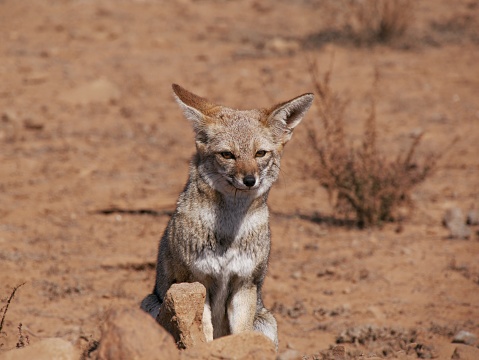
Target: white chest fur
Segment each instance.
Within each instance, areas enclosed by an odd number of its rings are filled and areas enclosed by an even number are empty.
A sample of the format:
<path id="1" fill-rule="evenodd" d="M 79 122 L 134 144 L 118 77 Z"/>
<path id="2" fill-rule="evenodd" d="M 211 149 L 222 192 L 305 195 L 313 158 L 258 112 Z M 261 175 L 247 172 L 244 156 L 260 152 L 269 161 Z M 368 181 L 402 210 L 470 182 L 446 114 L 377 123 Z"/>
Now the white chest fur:
<path id="1" fill-rule="evenodd" d="M 199 278 L 206 276 L 215 278 L 219 281 L 228 279 L 234 275 L 242 277 L 249 277 L 253 272 L 257 264 L 256 254 L 254 250 L 254 245 L 258 240 L 258 236 L 265 237 L 267 231 L 268 211 L 266 206 L 250 211 L 241 210 L 241 206 L 233 203 L 230 208 L 203 208 L 200 216 L 202 224 L 213 233 L 216 240 L 223 243 L 204 247 L 201 252 L 196 254 L 191 264 L 191 271 Z"/>
<path id="2" fill-rule="evenodd" d="M 255 263 L 253 255 L 235 248 L 231 248 L 220 254 L 211 250 L 203 251 L 194 261 L 192 268 L 193 272 L 200 277 L 205 276 L 211 276 L 218 279 L 228 278 L 234 275 L 242 277 L 247 277 L 254 271 Z"/>

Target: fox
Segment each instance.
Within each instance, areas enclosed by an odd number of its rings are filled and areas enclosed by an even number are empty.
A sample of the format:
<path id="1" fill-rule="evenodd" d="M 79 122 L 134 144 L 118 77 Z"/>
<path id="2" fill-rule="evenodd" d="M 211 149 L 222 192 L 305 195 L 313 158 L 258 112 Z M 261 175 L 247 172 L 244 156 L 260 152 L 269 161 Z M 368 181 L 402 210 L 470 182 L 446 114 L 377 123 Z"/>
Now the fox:
<path id="1" fill-rule="evenodd" d="M 169 221 L 159 244 L 156 269 L 156 279 L 152 293 L 146 296 L 141 303 L 141 308 L 156 319 L 167 291 L 173 283 L 200 282 L 206 289 L 202 326 L 206 341 L 246 331 L 258 331 L 268 337 L 278 348 L 278 335 L 276 319 L 263 303 L 261 291 L 268 267 L 271 245 L 271 238 L 267 200 L 272 185 L 279 178 L 280 162 L 284 147 L 291 138 L 294 129 L 300 123 L 312 104 L 313 94 L 307 93 L 269 108 L 246 110 L 237 110 L 213 103 L 173 83 L 172 87 L 175 98 L 187 120 L 192 124 L 195 137 L 196 151 L 190 163 L 188 180 L 177 202 L 176 209 Z"/>

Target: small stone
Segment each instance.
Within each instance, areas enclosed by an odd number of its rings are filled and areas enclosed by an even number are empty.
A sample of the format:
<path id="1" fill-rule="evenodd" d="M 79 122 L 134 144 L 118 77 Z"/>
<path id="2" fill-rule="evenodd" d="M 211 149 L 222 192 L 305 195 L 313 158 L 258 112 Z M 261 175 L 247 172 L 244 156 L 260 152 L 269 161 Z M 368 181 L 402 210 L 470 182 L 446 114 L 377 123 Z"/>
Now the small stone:
<path id="1" fill-rule="evenodd" d="M 468 212 L 467 216 L 467 220 L 466 221 L 468 225 L 479 225 L 479 212 L 477 209 L 473 208 Z"/>
<path id="2" fill-rule="evenodd" d="M 333 355 L 335 360 L 344 360 L 345 358 L 345 349 L 343 345 L 336 345 L 332 350 Z"/>
<path id="3" fill-rule="evenodd" d="M 30 118 L 26 118 L 23 123 L 25 129 L 30 130 L 41 130 L 44 128 L 44 124 L 38 121 L 34 120 Z"/>
<path id="4" fill-rule="evenodd" d="M 26 359 L 45 360 L 57 359 L 60 360 L 76 360 L 80 358 L 80 354 L 79 353 L 70 342 L 59 338 L 47 338 L 33 344 L 20 349 L 13 349 L 3 353 L 0 355 L 1 360 L 22 360 Z"/>
<path id="5" fill-rule="evenodd" d="M 29 85 L 36 85 L 41 84 L 47 81 L 48 77 L 48 74 L 44 72 L 33 72 L 27 75 L 24 79 L 25 83 Z"/>
<path id="6" fill-rule="evenodd" d="M 2 123 L 3 122 L 14 122 L 18 120 L 18 116 L 16 112 L 14 110 L 6 109 L 8 110 L 4 110 L 1 116 Z"/>
<path id="7" fill-rule="evenodd" d="M 443 224 L 448 228 L 450 232 L 450 236 L 453 238 L 467 238 L 471 235 L 471 231 L 467 226 L 465 217 L 461 209 L 456 207 L 448 208 L 443 218 Z"/>
<path id="8" fill-rule="evenodd" d="M 450 120 L 446 114 L 442 113 L 435 113 L 430 116 L 430 120 L 433 122 L 442 123 L 446 123 Z"/>
<path id="9" fill-rule="evenodd" d="M 287 349 L 287 350 L 278 355 L 277 360 L 300 360 L 303 358 L 297 350 L 290 349 Z"/>
<path id="10" fill-rule="evenodd" d="M 410 137 L 413 138 L 417 138 L 421 137 L 424 133 L 424 130 L 421 128 L 416 128 L 412 130 L 411 130 L 409 134 Z"/>
<path id="11" fill-rule="evenodd" d="M 292 273 L 291 277 L 294 279 L 296 279 L 296 280 L 301 278 L 302 276 L 302 272 L 300 271 L 296 271 Z"/>
<path id="12" fill-rule="evenodd" d="M 474 345 L 477 341 L 477 337 L 473 334 L 467 331 L 463 330 L 460 330 L 454 337 L 452 341 L 454 343 L 459 343 L 469 345 Z"/>
<path id="13" fill-rule="evenodd" d="M 283 55 L 290 55 L 294 53 L 300 49 L 300 45 L 297 41 L 293 40 L 284 39 L 279 37 L 276 37 L 272 39 L 266 44 L 266 48 L 271 52 Z"/>

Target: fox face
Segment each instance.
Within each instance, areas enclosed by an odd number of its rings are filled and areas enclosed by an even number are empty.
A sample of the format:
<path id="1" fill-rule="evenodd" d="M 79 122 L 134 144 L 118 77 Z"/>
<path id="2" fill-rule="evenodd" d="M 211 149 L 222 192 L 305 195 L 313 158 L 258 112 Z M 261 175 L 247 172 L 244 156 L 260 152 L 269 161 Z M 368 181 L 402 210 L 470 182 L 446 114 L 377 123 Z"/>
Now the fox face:
<path id="1" fill-rule="evenodd" d="M 198 156 L 201 160 L 198 168 L 200 173 L 208 182 L 210 186 L 224 194 L 233 194 L 237 196 L 258 196 L 267 191 L 278 176 L 281 147 L 275 140 L 269 128 L 263 125 L 264 115 L 261 111 L 256 110 L 244 111 L 234 111 L 222 107 L 211 119 L 211 123 L 205 126 L 203 141 L 197 139 Z"/>
<path id="2" fill-rule="evenodd" d="M 294 127 L 298 125 L 304 115 L 311 105 L 313 94 L 306 94 L 284 103 L 275 106 L 270 109 L 236 110 L 213 104 L 207 100 L 191 93 L 177 85 L 172 85 L 177 100 L 183 110 L 186 117 L 192 122 L 195 132 L 198 162 L 197 166 L 200 176 L 214 189 L 225 195 L 233 195 L 237 197 L 257 197 L 267 192 L 278 177 L 279 173 L 281 155 L 285 144 L 290 140 Z"/>

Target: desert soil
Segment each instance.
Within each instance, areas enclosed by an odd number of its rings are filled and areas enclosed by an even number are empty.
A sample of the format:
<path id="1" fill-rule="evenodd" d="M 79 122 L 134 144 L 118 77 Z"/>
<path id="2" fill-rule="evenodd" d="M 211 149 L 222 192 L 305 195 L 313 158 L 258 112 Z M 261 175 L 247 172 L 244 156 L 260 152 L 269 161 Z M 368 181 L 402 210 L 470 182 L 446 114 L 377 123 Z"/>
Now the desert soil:
<path id="1" fill-rule="evenodd" d="M 407 149 L 413 133 L 425 132 L 418 156 L 442 152 L 456 136 L 460 139 L 442 158 L 436 172 L 413 191 L 414 209 L 404 213 L 402 222 L 364 231 L 339 221 L 324 192 L 310 172 L 316 160 L 309 148 L 305 123 L 319 121 L 313 107 L 285 150 L 281 177 L 270 193 L 272 251 L 263 293 L 266 306 L 274 311 L 279 326 L 280 354 L 291 348 L 309 357 L 343 340 L 348 353 L 394 357 L 401 350 L 415 357 L 440 357 L 461 329 L 479 336 L 479 244 L 476 226 L 469 239 L 450 239 L 440 220 L 448 207 L 458 207 L 464 211 L 479 204 L 479 0 L 433 0 L 417 2 L 407 34 L 389 44 L 359 45 L 343 34 L 347 9 L 321 1 L 240 1 L 70 0 L 66 1 L 0 0 L 0 297 L 4 306 L 14 287 L 23 284 L 10 304 L 0 338 L 1 350 L 15 348 L 20 323 L 31 344 L 45 337 L 63 337 L 85 350 L 100 338 L 100 328 L 108 310 L 115 305 L 136 306 L 153 286 L 157 244 L 186 180 L 189 159 L 194 151 L 193 132 L 172 98 L 171 83 L 176 83 L 213 101 L 236 108 L 266 107 L 313 90 L 308 64 L 314 60 L 323 72 L 333 64 L 332 87 L 351 102 L 345 120 L 354 143 L 361 131 L 376 70 L 381 74 L 377 87 L 377 119 L 380 149 L 391 159 Z"/>

